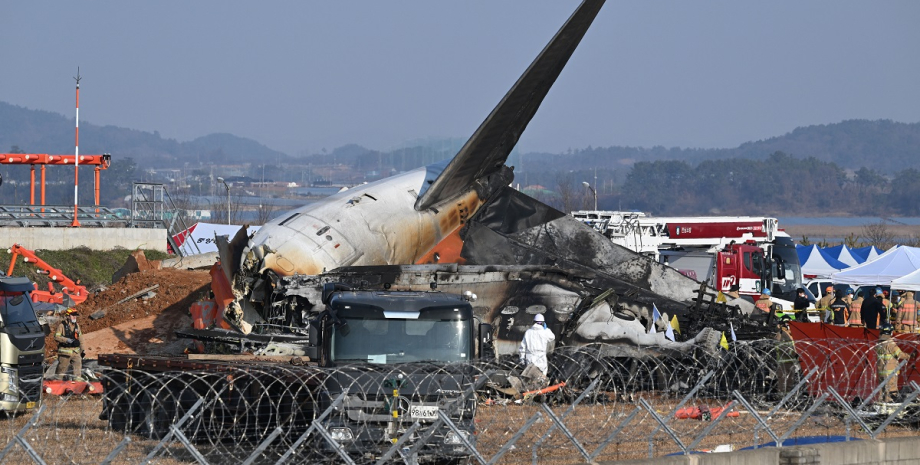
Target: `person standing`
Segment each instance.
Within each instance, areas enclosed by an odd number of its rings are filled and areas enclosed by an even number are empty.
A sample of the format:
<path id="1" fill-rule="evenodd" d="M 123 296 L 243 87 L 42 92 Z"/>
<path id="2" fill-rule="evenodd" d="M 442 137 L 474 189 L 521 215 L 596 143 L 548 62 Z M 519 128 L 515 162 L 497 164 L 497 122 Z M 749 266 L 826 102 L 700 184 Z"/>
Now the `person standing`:
<path id="1" fill-rule="evenodd" d="M 899 376 L 896 372 L 900 360 L 910 359 L 910 355 L 900 350 L 900 349 L 891 337 L 892 331 L 892 327 L 887 324 L 883 324 L 880 329 L 879 342 L 875 347 L 875 351 L 877 356 L 877 375 L 879 383 L 883 382 L 890 374 L 895 373 L 889 380 L 886 386 L 881 393 L 880 402 L 892 402 L 894 396 L 898 391 L 898 380 Z"/>
<path id="2" fill-rule="evenodd" d="M 862 327 L 863 325 L 861 308 L 863 304 L 864 300 L 862 295 L 862 291 L 860 291 L 850 305 L 850 315 L 847 322 L 847 326 L 858 327 Z M 849 293 L 852 293 L 852 290 L 849 290 Z"/>
<path id="3" fill-rule="evenodd" d="M 810 302 L 806 296 L 806 292 L 804 288 L 798 288 L 797 295 L 793 303 L 793 309 L 795 313 L 795 320 L 801 322 L 808 322 L 808 314 L 807 310 L 810 304 Z"/>
<path id="4" fill-rule="evenodd" d="M 519 347 L 519 353 L 521 362 L 529 366 L 532 365 L 539 369 L 543 376 L 546 377 L 548 371 L 547 350 L 549 344 L 555 340 L 555 336 L 552 331 L 547 328 L 543 314 L 538 314 L 534 316 L 534 324 L 526 331 Z"/>
<path id="5" fill-rule="evenodd" d="M 72 307 L 64 311 L 64 319 L 58 327 L 55 333 L 54 338 L 58 345 L 58 366 L 56 370 L 56 376 L 63 377 L 72 363 L 73 366 L 73 376 L 76 381 L 83 381 L 82 372 L 82 358 L 83 354 L 82 341 L 82 332 L 77 321 L 78 313 L 76 309 Z"/>
<path id="6" fill-rule="evenodd" d="M 778 393 L 787 393 L 794 385 L 795 364 L 797 363 L 798 357 L 794 345 L 794 341 L 788 324 L 790 320 L 789 315 L 785 315 L 779 319 L 779 330 L 776 335 L 777 387 Z"/>
<path id="7" fill-rule="evenodd" d="M 836 291 L 834 295 L 835 297 L 833 301 L 829 306 L 830 311 L 832 315 L 832 323 L 835 325 L 844 326 L 846 323 L 849 315 L 850 307 L 846 302 L 844 296 L 845 294 L 841 291 Z"/>
<path id="8" fill-rule="evenodd" d="M 875 295 L 867 296 L 862 304 L 861 311 L 863 324 L 868 329 L 877 329 L 880 318 L 885 313 L 881 299 L 883 295 L 881 287 L 877 287 L 875 290 Z"/>
<path id="9" fill-rule="evenodd" d="M 817 302 L 816 307 L 821 319 L 821 322 L 827 322 L 831 321 L 831 317 L 830 306 L 834 299 L 834 290 L 833 286 L 827 286 L 825 290 L 825 295 Z"/>
<path id="10" fill-rule="evenodd" d="M 879 328 L 883 324 L 891 324 L 895 320 L 895 316 L 892 311 L 893 307 L 892 302 L 889 298 L 889 294 L 888 291 L 884 291 L 880 299 L 883 308 L 883 312 L 879 315 Z"/>
<path id="11" fill-rule="evenodd" d="M 903 298 L 900 300 L 896 316 L 896 324 L 895 329 L 900 332 L 911 333 L 916 332 L 917 328 L 917 304 L 913 297 L 913 292 L 909 291 L 903 292 Z"/>

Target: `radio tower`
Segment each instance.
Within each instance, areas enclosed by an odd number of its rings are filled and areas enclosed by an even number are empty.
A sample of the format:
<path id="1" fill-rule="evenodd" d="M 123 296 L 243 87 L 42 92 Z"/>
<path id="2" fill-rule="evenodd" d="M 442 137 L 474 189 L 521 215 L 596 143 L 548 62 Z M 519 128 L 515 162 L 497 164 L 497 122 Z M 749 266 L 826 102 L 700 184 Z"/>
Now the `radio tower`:
<path id="1" fill-rule="evenodd" d="M 79 89 L 80 91 L 79 83 L 81 79 L 78 66 L 78 72 L 76 77 L 74 77 L 76 84 L 76 106 L 75 129 L 75 156 L 74 160 L 75 168 L 74 204 L 74 213 L 72 227 L 78 227 L 81 225 L 78 221 L 78 183 L 79 151 Z"/>

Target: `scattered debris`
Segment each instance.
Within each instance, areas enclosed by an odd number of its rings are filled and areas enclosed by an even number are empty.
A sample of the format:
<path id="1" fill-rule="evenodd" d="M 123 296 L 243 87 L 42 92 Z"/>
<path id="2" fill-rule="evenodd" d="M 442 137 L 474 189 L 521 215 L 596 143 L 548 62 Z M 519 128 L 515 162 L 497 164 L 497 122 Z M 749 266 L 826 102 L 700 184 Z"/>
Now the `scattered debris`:
<path id="1" fill-rule="evenodd" d="M 116 304 L 121 304 L 133 299 L 143 296 L 147 294 L 146 298 L 152 298 L 152 296 L 156 294 L 149 291 L 159 288 L 159 284 L 151 286 L 128 296 L 118 301 Z"/>
<path id="2" fill-rule="evenodd" d="M 78 320 L 85 337 L 84 342 L 88 358 L 93 358 L 96 353 L 108 353 L 133 352 L 132 347 L 142 343 L 155 347 L 153 340 L 160 339 L 168 345 L 176 340 L 171 323 L 181 324 L 191 303 L 205 297 L 210 287 L 210 277 L 207 272 L 169 269 L 143 271 L 127 275 L 104 291 L 90 296 L 79 308 L 82 317 Z M 59 320 L 49 320 L 51 332 L 46 338 L 46 356 L 55 356 L 58 347 L 53 335 Z M 146 301 L 147 305 L 126 297 L 143 295 L 157 288 L 156 296 Z M 121 325 L 130 325 L 131 329 L 122 329 Z M 157 320 L 162 313 L 169 317 Z M 166 345 L 163 349 L 154 351 L 166 352 Z"/>
<path id="3" fill-rule="evenodd" d="M 113 284 L 117 282 L 129 274 L 150 270 L 161 269 L 161 262 L 157 260 L 148 260 L 142 250 L 136 250 L 130 254 L 128 258 L 121 268 L 113 274 L 112 279 Z"/>

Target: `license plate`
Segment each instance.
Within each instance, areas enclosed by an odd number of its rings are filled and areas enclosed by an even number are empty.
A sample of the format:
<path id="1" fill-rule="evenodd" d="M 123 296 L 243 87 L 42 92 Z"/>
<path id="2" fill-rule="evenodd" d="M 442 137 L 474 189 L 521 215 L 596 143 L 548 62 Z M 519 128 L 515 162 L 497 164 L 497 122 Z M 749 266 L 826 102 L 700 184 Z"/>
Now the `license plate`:
<path id="1" fill-rule="evenodd" d="M 32 401 L 34 402 L 27 402 L 26 405 L 27 409 L 32 409 L 35 407 L 36 403 L 36 402 Z"/>
<path id="2" fill-rule="evenodd" d="M 426 419 L 433 420 L 438 418 L 438 412 L 439 408 L 436 406 L 410 405 L 409 416 L 413 418 L 420 419 Z"/>

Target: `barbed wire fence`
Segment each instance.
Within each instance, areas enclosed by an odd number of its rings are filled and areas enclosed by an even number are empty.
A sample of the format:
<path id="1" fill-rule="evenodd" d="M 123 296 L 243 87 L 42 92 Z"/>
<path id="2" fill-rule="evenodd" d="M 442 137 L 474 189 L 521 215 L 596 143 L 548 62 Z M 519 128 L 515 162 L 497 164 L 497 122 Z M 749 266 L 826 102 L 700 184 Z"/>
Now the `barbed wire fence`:
<path id="1" fill-rule="evenodd" d="M 39 409 L 0 421 L 0 463 L 247 463 L 417 463 L 429 460 L 496 464 L 563 464 L 656 457 L 728 446 L 734 448 L 788 445 L 801 436 L 860 439 L 916 435 L 920 418 L 919 387 L 915 360 L 904 360 L 888 379 L 879 380 L 873 343 L 839 339 L 794 343 L 798 359 L 787 362 L 775 340 L 732 343 L 729 350 L 682 355 L 624 352 L 621 346 L 601 345 L 557 349 L 550 358 L 549 383 L 533 386 L 513 359 L 490 363 L 454 364 L 361 365 L 330 369 L 282 364 L 228 364 L 221 370 L 152 372 L 110 369 L 99 372 L 105 394 L 45 396 Z M 893 402 L 881 402 L 889 383 L 896 376 L 902 389 Z M 902 351 L 915 353 L 919 344 L 898 340 Z"/>

